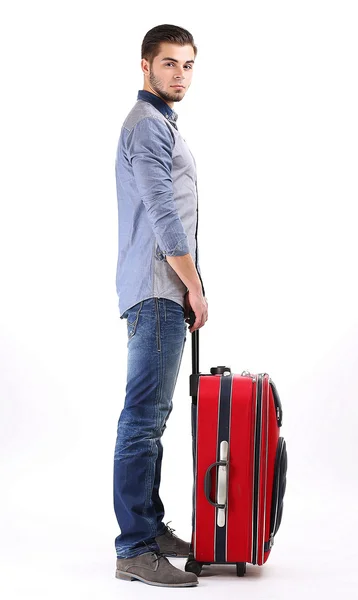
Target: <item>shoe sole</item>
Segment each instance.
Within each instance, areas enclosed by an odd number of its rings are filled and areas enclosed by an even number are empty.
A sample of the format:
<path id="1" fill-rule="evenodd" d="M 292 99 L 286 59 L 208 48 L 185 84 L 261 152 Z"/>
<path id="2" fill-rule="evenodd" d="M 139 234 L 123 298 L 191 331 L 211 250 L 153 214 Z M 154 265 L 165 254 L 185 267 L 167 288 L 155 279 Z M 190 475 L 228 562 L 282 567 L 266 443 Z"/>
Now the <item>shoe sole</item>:
<path id="1" fill-rule="evenodd" d="M 152 582 L 134 574 L 128 574 L 127 572 L 123 572 L 117 569 L 115 574 L 116 578 L 123 580 L 130 581 L 138 580 L 143 582 L 149 585 L 164 587 L 193 587 L 198 585 L 199 581 L 193 582 L 182 583 L 174 584 L 168 584 L 157 582 Z"/>

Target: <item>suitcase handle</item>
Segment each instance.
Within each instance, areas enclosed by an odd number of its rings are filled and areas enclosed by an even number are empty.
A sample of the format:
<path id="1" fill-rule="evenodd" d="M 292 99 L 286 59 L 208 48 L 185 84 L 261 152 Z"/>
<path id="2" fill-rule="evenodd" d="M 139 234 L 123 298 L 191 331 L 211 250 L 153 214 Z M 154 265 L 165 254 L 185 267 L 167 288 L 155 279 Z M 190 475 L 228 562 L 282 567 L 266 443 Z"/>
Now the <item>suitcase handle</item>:
<path id="1" fill-rule="evenodd" d="M 192 374 L 199 374 L 199 331 L 198 329 L 191 333 L 192 345 Z M 195 321 L 195 314 L 193 310 L 190 310 L 189 315 L 190 320 L 189 325 L 192 326 Z"/>
<path id="2" fill-rule="evenodd" d="M 217 508 L 221 509 L 225 509 L 226 504 L 220 504 L 212 501 L 210 497 L 211 487 L 212 486 L 211 471 L 214 467 L 219 466 L 223 466 L 227 467 L 229 461 L 225 460 L 221 460 L 211 464 L 208 468 L 205 475 L 204 486 L 204 490 L 206 498 L 210 504 Z"/>

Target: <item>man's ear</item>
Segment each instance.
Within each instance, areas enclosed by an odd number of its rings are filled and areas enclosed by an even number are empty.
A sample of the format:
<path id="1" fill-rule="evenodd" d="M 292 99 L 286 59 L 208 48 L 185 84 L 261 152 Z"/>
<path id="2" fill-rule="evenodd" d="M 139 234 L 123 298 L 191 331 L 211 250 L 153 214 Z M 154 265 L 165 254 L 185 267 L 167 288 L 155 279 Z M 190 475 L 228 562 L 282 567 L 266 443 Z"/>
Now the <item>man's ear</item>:
<path id="1" fill-rule="evenodd" d="M 150 70 L 149 66 L 149 62 L 145 59 L 143 59 L 145 58 L 141 59 L 141 68 L 144 75 L 149 75 Z"/>

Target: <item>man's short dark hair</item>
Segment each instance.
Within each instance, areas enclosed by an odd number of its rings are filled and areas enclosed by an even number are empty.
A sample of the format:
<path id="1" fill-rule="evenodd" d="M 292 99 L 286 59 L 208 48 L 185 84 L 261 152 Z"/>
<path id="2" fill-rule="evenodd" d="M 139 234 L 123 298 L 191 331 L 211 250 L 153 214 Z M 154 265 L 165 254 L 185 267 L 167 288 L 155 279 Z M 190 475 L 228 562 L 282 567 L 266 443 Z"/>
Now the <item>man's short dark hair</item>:
<path id="1" fill-rule="evenodd" d="M 143 40 L 141 48 L 141 59 L 145 58 L 151 66 L 154 59 L 160 52 L 160 44 L 163 42 L 174 43 L 183 46 L 189 44 L 193 46 L 195 58 L 197 54 L 197 49 L 192 34 L 187 30 L 178 26 L 167 24 L 163 24 L 153 28 L 147 32 Z"/>

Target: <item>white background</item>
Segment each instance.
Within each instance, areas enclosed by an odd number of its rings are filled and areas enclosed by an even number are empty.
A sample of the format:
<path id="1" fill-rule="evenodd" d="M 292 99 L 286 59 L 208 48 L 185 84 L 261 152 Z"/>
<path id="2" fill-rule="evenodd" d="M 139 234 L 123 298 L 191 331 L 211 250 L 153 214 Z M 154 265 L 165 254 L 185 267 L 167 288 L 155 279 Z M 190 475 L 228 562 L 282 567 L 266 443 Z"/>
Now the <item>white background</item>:
<path id="1" fill-rule="evenodd" d="M 357 444 L 358 364 L 357 213 L 357 3 L 341 0 L 204 2 L 32 1 L 3 2 L 1 12 L 1 247 L 0 354 L 1 440 L 0 553 L 2 598 L 75 598 L 84 599 L 160 597 L 170 594 L 263 599 L 357 597 Z M 176 106 L 179 128 L 195 157 L 198 169 L 200 262 L 209 305 L 209 320 L 200 332 L 202 373 L 221 363 L 235 371 L 269 372 L 276 384 L 285 410 L 282 431 L 288 449 L 288 472 L 283 521 L 269 560 L 264 567 L 249 566 L 246 577 L 238 580 L 233 567 L 208 567 L 197 588 L 179 592 L 116 580 L 114 538 L 119 533 L 112 502 L 113 457 L 117 422 L 125 397 L 127 324 L 119 319 L 115 282 L 117 254 L 117 213 L 114 168 L 115 153 L 121 125 L 144 83 L 139 61 L 141 41 L 149 29 L 164 22 L 179 25 L 190 30 L 199 49 L 192 84 L 184 100 Z M 192 473 L 189 382 L 191 362 L 189 333 L 174 399 L 174 409 L 165 432 L 162 495 L 171 525 L 179 536 L 190 539 Z M 172 562 L 184 569 L 185 559 Z"/>

